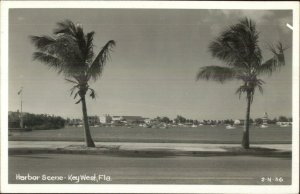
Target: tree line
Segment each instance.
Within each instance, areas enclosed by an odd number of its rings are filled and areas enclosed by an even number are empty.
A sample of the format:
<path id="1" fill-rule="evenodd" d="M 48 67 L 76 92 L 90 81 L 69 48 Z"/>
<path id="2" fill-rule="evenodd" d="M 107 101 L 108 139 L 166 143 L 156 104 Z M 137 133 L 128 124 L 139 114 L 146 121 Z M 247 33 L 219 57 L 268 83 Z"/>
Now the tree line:
<path id="1" fill-rule="evenodd" d="M 25 128 L 29 128 L 33 130 L 39 130 L 58 129 L 63 128 L 65 125 L 66 120 L 63 118 L 59 116 L 50 115 L 46 114 L 38 114 L 26 113 L 22 113 L 23 119 L 23 121 Z M 20 128 L 21 117 L 20 112 L 10 112 L 8 117 L 9 123 L 9 128 Z"/>
<path id="2" fill-rule="evenodd" d="M 234 124 L 234 120 L 233 119 L 217 120 L 204 120 L 200 121 L 198 120 L 185 118 L 184 116 L 178 115 L 177 116 L 177 117 L 173 119 L 173 120 L 168 117 L 164 116 L 164 117 L 157 116 L 157 117 L 152 120 L 154 120 L 158 122 L 162 122 L 168 124 L 172 123 L 179 124 L 179 123 L 184 124 L 189 124 L 200 125 L 198 124 L 211 125 L 228 124 L 232 125 Z M 292 117 L 280 116 L 278 118 L 268 119 L 267 123 L 270 124 L 275 124 L 278 122 L 292 122 Z M 258 125 L 261 124 L 263 124 L 263 120 L 262 118 L 258 118 L 254 119 L 250 118 L 249 121 L 249 123 L 253 124 L 254 123 Z"/>

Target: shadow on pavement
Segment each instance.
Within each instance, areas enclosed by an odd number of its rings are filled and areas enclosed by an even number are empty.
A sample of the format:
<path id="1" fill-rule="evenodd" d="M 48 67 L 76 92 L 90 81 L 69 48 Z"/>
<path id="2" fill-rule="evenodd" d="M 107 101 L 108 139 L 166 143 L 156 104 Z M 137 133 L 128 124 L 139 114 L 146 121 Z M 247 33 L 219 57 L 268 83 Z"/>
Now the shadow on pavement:
<path id="1" fill-rule="evenodd" d="M 28 155 L 14 155 L 14 157 L 31 158 L 38 159 L 54 159 L 52 157 L 42 156 L 37 156 L 26 154 Z"/>

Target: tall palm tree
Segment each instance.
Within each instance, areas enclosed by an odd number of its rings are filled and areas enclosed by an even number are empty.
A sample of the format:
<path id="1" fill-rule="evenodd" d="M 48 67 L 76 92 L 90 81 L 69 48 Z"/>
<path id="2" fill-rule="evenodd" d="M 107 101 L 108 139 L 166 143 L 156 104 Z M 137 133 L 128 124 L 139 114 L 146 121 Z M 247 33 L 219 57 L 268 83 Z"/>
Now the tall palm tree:
<path id="1" fill-rule="evenodd" d="M 95 81 L 101 76 L 105 65 L 110 56 L 111 49 L 115 46 L 115 41 L 111 40 L 107 42 L 96 56 L 94 55 L 93 46 L 93 38 L 95 33 L 93 31 L 85 34 L 81 25 L 79 24 L 75 25 L 72 21 L 67 20 L 57 23 L 57 27 L 53 32 L 53 36 L 30 36 L 31 40 L 38 51 L 33 53 L 33 60 L 37 60 L 56 70 L 59 74 L 63 74 L 66 80 L 74 85 L 71 89 L 71 95 L 74 95 L 74 99 L 79 98 L 76 104 L 81 102 L 85 133 L 85 141 L 87 147 L 95 147 L 90 131 L 89 126 L 87 112 L 86 101 L 85 97 L 88 91 L 91 98 L 95 99 L 95 92 L 88 84 L 91 79 Z"/>
<path id="2" fill-rule="evenodd" d="M 257 32 L 255 23 L 251 19 L 245 18 L 236 24 L 231 26 L 220 34 L 220 36 L 210 43 L 209 50 L 213 57 L 223 61 L 225 66 L 206 66 L 199 69 L 201 70 L 197 73 L 196 80 L 202 79 L 209 80 L 213 80 L 222 83 L 229 80 L 240 80 L 243 84 L 235 91 L 241 98 L 241 94 L 245 93 L 247 102 L 246 117 L 244 127 L 242 143 L 242 148 L 249 149 L 249 130 L 250 108 L 253 101 L 255 90 L 258 89 L 262 94 L 264 81 L 258 77 L 264 74 L 272 75 L 271 74 L 285 64 L 284 53 L 283 45 L 279 42 L 276 46 L 268 45 L 273 57 L 263 62 L 262 52 L 258 44 L 259 33 Z"/>

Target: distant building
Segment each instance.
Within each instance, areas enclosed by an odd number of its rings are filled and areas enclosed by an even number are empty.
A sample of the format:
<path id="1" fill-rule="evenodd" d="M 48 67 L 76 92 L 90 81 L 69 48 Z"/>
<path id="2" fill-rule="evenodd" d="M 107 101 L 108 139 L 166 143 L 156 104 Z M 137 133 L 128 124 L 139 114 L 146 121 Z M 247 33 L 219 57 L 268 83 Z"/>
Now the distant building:
<path id="1" fill-rule="evenodd" d="M 149 118 L 145 118 L 144 121 L 146 124 L 150 124 L 151 123 L 151 119 Z"/>
<path id="2" fill-rule="evenodd" d="M 262 118 L 263 123 L 261 123 L 265 125 L 268 124 L 268 120 L 269 121 L 267 112 L 265 112 L 264 117 L 262 117 Z"/>
<path id="3" fill-rule="evenodd" d="M 97 116 L 88 116 L 88 122 L 90 126 L 98 125 L 100 122 L 99 117 Z"/>
<path id="4" fill-rule="evenodd" d="M 105 124 L 113 122 L 112 121 L 112 117 L 111 116 L 107 114 L 108 115 L 104 115 L 99 117 L 100 121 L 100 123 Z"/>
<path id="5" fill-rule="evenodd" d="M 82 125 L 83 123 L 81 119 L 71 119 L 68 124 L 71 125 Z"/>
<path id="6" fill-rule="evenodd" d="M 246 120 L 240 119 L 238 119 L 234 121 L 234 125 L 244 125 L 245 121 Z"/>
<path id="7" fill-rule="evenodd" d="M 143 123 L 145 119 L 146 118 L 144 118 L 140 116 L 112 116 L 111 119 L 112 117 L 112 121 L 113 123 L 117 123 L 119 122 L 131 124 L 132 123 Z"/>
<path id="8" fill-rule="evenodd" d="M 120 122 L 122 120 L 122 116 L 112 116 L 112 122 Z"/>
<path id="9" fill-rule="evenodd" d="M 139 116 L 122 116 L 122 121 L 126 123 L 140 123 L 144 122 L 145 119 L 143 117 Z"/>

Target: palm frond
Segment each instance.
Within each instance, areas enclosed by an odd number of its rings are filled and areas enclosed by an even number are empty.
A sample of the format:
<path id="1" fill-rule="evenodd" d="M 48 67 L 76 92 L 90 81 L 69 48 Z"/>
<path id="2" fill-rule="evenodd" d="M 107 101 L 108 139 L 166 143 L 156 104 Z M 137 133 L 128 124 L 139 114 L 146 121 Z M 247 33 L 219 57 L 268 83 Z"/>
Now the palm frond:
<path id="1" fill-rule="evenodd" d="M 60 74 L 62 71 L 63 67 L 63 63 L 60 59 L 55 56 L 53 56 L 53 55 L 42 52 L 34 52 L 33 55 L 33 60 L 37 60 L 47 65 L 51 68 L 55 69 Z"/>
<path id="2" fill-rule="evenodd" d="M 77 104 L 81 102 L 82 101 L 81 97 L 77 102 L 74 103 Z"/>
<path id="3" fill-rule="evenodd" d="M 76 98 L 79 94 L 79 90 L 76 94 L 75 92 L 74 99 L 76 99 Z"/>
<path id="4" fill-rule="evenodd" d="M 58 26 L 54 31 L 54 34 L 67 36 L 66 35 L 73 37 L 71 38 L 74 39 L 78 45 L 78 47 L 82 54 L 82 58 L 85 60 L 86 60 L 89 52 L 86 41 L 87 41 L 81 25 L 80 24 L 76 24 L 76 26 L 72 21 L 68 20 L 65 20 L 65 21 L 57 23 L 57 27 Z"/>
<path id="5" fill-rule="evenodd" d="M 115 41 L 113 40 L 111 40 L 106 43 L 106 44 L 101 50 L 91 65 L 88 70 L 88 80 L 89 78 L 93 78 L 93 80 L 95 80 L 99 77 L 101 76 L 103 69 L 108 59 L 109 61 L 110 57 L 110 53 L 115 45 Z"/>
<path id="6" fill-rule="evenodd" d="M 72 96 L 76 88 L 77 90 L 79 87 L 79 85 L 76 85 L 74 86 L 69 90 L 71 91 L 70 96 Z"/>
<path id="7" fill-rule="evenodd" d="M 68 34 L 75 37 L 76 35 L 76 28 L 73 22 L 69 20 L 64 20 L 66 21 L 58 22 L 57 24 L 57 28 L 54 29 L 53 33 L 57 35 L 58 34 Z"/>
<path id="8" fill-rule="evenodd" d="M 243 85 L 241 86 L 237 89 L 235 93 L 239 95 L 239 99 L 243 93 L 247 92 L 248 87 L 246 86 L 248 85 Z"/>
<path id="9" fill-rule="evenodd" d="M 80 47 L 78 45 L 76 40 L 74 40 L 72 36 L 65 34 L 67 35 L 61 35 L 58 37 L 54 48 L 55 50 L 56 55 L 60 56 L 60 57 L 66 61 L 70 61 L 72 63 L 76 62 L 77 63 L 81 63 L 83 62 L 83 58 Z"/>
<path id="10" fill-rule="evenodd" d="M 72 83 L 79 84 L 78 82 L 70 79 L 65 78 L 65 80 Z"/>
<path id="11" fill-rule="evenodd" d="M 86 35 L 85 35 L 81 24 L 77 24 L 75 25 L 72 21 L 68 20 L 67 20 L 57 23 L 57 27 L 54 31 L 54 34 L 61 35 L 68 35 L 72 37 L 77 43 L 80 50 L 82 54 L 82 58 L 86 60 L 91 60 L 92 56 L 91 48 L 92 42 L 93 39 L 92 39 L 94 32 L 91 32 Z"/>
<path id="12" fill-rule="evenodd" d="M 77 24 L 76 27 L 75 37 L 77 41 L 79 49 L 80 49 L 84 59 L 85 61 L 87 58 L 86 53 L 88 52 L 86 44 L 86 40 L 85 35 L 83 31 L 83 29 L 81 25 Z"/>
<path id="13" fill-rule="evenodd" d="M 248 77 L 248 79 L 243 79 L 245 83 L 236 90 L 236 94 L 238 94 L 240 98 L 243 93 L 247 93 L 247 95 L 250 95 L 251 104 L 252 103 L 256 88 L 258 88 L 261 93 L 263 93 L 263 89 L 262 86 L 265 82 L 263 80 L 259 79 L 256 78 L 258 77 L 253 76 L 255 77 Z"/>
<path id="14" fill-rule="evenodd" d="M 30 36 L 30 39 L 33 45 L 39 50 L 45 52 L 45 51 L 53 54 L 53 47 L 52 47 L 56 42 L 57 41 L 53 38 L 49 36 Z"/>
<path id="15" fill-rule="evenodd" d="M 261 94 L 263 94 L 263 89 L 261 85 L 259 85 L 257 86 Z"/>
<path id="16" fill-rule="evenodd" d="M 80 48 L 79 47 L 77 42 L 69 35 L 62 35 L 62 34 L 56 39 L 56 43 L 52 46 L 56 57 L 60 59 L 62 62 L 62 71 L 66 77 L 72 77 L 77 76 L 84 73 L 87 67 L 83 56 Z"/>
<path id="17" fill-rule="evenodd" d="M 64 65 L 65 66 L 64 68 L 68 69 L 68 67 L 72 68 L 72 66 L 81 65 L 82 63 L 82 59 L 81 55 L 80 50 L 77 44 L 70 36 L 71 35 L 66 35 L 62 36 L 62 35 L 55 39 L 48 36 L 44 36 L 40 37 L 36 36 L 31 36 L 31 40 L 32 42 L 39 52 L 34 53 L 33 55 L 33 59 L 40 59 L 40 61 L 44 62 L 49 63 L 49 59 L 51 62 L 53 58 L 58 59 L 55 61 L 60 61 L 61 67 Z"/>
<path id="18" fill-rule="evenodd" d="M 229 67 L 213 66 L 207 66 L 200 68 L 200 69 L 196 77 L 196 80 L 204 79 L 207 80 L 212 80 L 217 81 L 222 83 L 225 81 L 234 79 L 238 73 L 237 72 L 235 69 Z"/>
<path id="19" fill-rule="evenodd" d="M 262 58 L 260 49 L 258 45 L 258 33 L 255 26 L 254 22 L 246 18 L 242 20 L 241 19 L 240 23 L 230 26 L 227 30 L 224 30 L 218 38 L 209 45 L 209 50 L 212 54 L 212 56 L 219 59 L 223 61 L 230 66 L 242 68 L 250 68 L 260 63 Z"/>
<path id="20" fill-rule="evenodd" d="M 238 55 L 238 50 L 233 46 L 232 42 L 229 42 L 225 37 L 222 37 L 210 43 L 209 47 L 209 51 L 211 52 L 213 57 L 217 58 L 223 61 L 230 66 L 231 66 L 234 64 L 243 64 L 242 58 Z M 224 40 L 226 39 L 226 41 Z"/>
<path id="21" fill-rule="evenodd" d="M 96 98 L 96 94 L 94 89 L 90 88 L 88 89 L 92 92 L 90 92 L 90 96 L 93 100 L 94 99 Z"/>
<path id="22" fill-rule="evenodd" d="M 239 96 L 239 100 L 240 99 L 242 94 L 245 93 L 248 95 L 246 96 L 250 98 L 250 103 L 254 102 L 253 101 L 254 94 L 255 92 L 255 88 L 253 88 L 245 83 L 245 84 L 241 86 L 236 90 L 236 94 L 240 95 Z"/>
<path id="23" fill-rule="evenodd" d="M 281 67 L 285 65 L 285 61 L 284 52 L 287 48 L 284 48 L 281 42 L 280 42 L 276 45 L 269 45 L 269 50 L 273 55 L 273 57 L 269 59 L 262 64 L 258 67 L 258 74 L 266 74 L 270 75 L 275 71 L 280 70 Z"/>
<path id="24" fill-rule="evenodd" d="M 94 55 L 93 48 L 93 37 L 95 33 L 96 32 L 89 32 L 88 34 L 87 32 L 86 39 L 86 53 L 85 51 L 86 58 L 88 61 L 92 59 Z"/>

